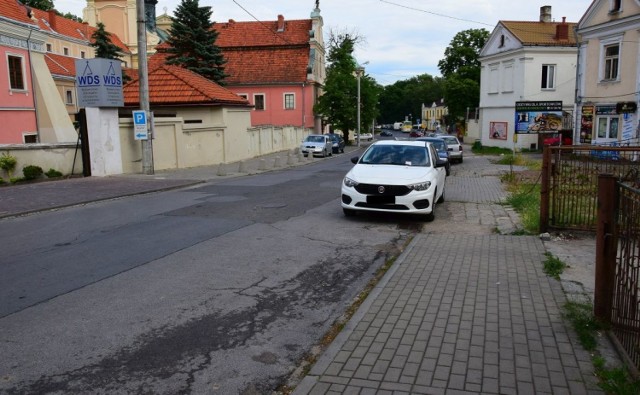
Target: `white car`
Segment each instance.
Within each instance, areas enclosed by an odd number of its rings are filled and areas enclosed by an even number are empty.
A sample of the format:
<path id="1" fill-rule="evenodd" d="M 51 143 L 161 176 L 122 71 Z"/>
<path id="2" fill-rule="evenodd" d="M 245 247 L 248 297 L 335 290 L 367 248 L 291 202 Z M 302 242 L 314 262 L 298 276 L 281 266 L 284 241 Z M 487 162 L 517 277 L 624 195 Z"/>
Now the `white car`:
<path id="1" fill-rule="evenodd" d="M 373 134 L 371 133 L 360 133 L 360 137 L 362 141 L 369 141 L 373 140 Z M 356 142 L 358 139 L 358 135 L 356 132 L 355 136 Z"/>
<path id="2" fill-rule="evenodd" d="M 459 141 L 455 136 L 444 135 L 437 136 L 444 140 L 448 147 L 449 156 L 451 163 L 455 162 L 462 163 L 463 161 L 463 150 L 462 146 Z"/>
<path id="3" fill-rule="evenodd" d="M 371 144 L 361 157 L 355 157 L 351 159 L 355 165 L 344 178 L 341 190 L 341 203 L 345 216 L 352 216 L 358 211 L 366 211 L 389 212 L 425 215 L 426 220 L 433 220 L 435 203 L 444 201 L 446 172 L 445 168 L 446 162 L 440 159 L 435 147 L 430 142 L 402 140 L 381 140 Z"/>
<path id="4" fill-rule="evenodd" d="M 310 152 L 312 156 L 313 155 L 321 155 L 322 157 L 331 156 L 333 151 L 333 144 L 330 138 L 326 135 L 317 134 L 313 134 L 308 136 L 301 142 L 300 150 L 306 158 Z"/>

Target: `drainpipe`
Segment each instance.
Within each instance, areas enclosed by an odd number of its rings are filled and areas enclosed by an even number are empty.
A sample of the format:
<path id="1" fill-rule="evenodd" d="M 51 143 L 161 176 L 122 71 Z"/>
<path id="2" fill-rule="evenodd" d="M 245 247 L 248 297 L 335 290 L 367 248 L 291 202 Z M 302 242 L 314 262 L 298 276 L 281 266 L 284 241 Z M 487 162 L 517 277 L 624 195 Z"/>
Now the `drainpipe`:
<path id="1" fill-rule="evenodd" d="M 303 131 L 306 125 L 306 110 L 305 91 L 305 82 L 303 82 L 302 85 L 302 127 Z"/>
<path id="2" fill-rule="evenodd" d="M 33 28 L 29 28 L 29 35 L 27 38 L 27 45 L 29 64 L 31 79 L 32 94 L 33 98 L 34 108 L 36 116 L 36 131 L 38 142 L 40 144 L 40 135 L 38 117 L 37 100 L 34 82 L 35 82 L 33 65 L 31 59 L 31 52 L 30 39 L 33 32 Z"/>

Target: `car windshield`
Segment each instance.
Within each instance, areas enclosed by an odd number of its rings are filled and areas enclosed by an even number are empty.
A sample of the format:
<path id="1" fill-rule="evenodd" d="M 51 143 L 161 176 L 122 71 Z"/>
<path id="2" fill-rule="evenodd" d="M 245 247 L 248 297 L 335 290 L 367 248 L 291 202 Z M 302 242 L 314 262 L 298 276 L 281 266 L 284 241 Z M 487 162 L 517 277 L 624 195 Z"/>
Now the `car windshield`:
<path id="1" fill-rule="evenodd" d="M 367 150 L 361 159 L 360 163 L 364 164 L 383 165 L 419 166 L 429 166 L 430 160 L 429 162 L 428 153 L 425 147 L 419 146 L 387 145 L 374 145 Z"/>
<path id="2" fill-rule="evenodd" d="M 324 137 L 322 136 L 307 136 L 305 140 L 307 142 L 324 142 Z"/>

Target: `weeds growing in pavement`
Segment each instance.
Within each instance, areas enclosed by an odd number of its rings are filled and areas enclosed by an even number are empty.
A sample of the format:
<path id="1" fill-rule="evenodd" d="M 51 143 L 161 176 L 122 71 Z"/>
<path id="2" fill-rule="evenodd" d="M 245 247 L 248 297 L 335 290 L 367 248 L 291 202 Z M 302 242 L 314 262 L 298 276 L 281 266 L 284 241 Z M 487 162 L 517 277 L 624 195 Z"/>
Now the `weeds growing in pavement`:
<path id="1" fill-rule="evenodd" d="M 560 275 L 564 270 L 567 266 L 563 261 L 558 258 L 547 252 L 545 254 L 546 258 L 543 264 L 543 269 L 545 273 L 549 276 L 554 278 L 558 280 L 560 279 Z"/>

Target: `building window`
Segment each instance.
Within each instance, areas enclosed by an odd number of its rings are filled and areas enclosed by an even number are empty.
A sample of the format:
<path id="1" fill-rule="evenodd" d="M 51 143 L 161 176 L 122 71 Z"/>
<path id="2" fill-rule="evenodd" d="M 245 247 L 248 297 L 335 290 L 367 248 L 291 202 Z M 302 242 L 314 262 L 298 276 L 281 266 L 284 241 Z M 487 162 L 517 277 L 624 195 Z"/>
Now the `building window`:
<path id="1" fill-rule="evenodd" d="M 610 7 L 611 5 L 610 10 L 609 12 L 612 13 L 620 12 L 621 10 L 621 0 L 610 0 L 611 2 Z"/>
<path id="2" fill-rule="evenodd" d="M 66 100 L 66 104 L 73 104 L 73 92 L 70 90 L 66 90 L 65 92 L 66 96 L 65 98 Z"/>
<path id="3" fill-rule="evenodd" d="M 284 109 L 290 110 L 295 109 L 295 95 L 292 93 L 285 93 L 284 96 Z"/>
<path id="4" fill-rule="evenodd" d="M 46 45 L 46 51 L 48 52 L 52 52 L 52 44 L 48 43 Z"/>
<path id="5" fill-rule="evenodd" d="M 13 90 L 25 90 L 25 85 L 23 67 L 23 58 L 19 56 L 8 55 L 8 64 L 10 87 Z"/>
<path id="6" fill-rule="evenodd" d="M 265 98 L 264 94 L 254 94 L 254 105 L 256 110 L 265 110 Z"/>
<path id="7" fill-rule="evenodd" d="M 83 59 L 84 59 L 86 55 L 85 51 L 81 51 L 80 53 L 80 57 Z"/>
<path id="8" fill-rule="evenodd" d="M 69 48 L 65 47 L 63 49 L 63 53 L 65 56 L 69 56 Z"/>
<path id="9" fill-rule="evenodd" d="M 597 139 L 611 139 L 618 140 L 619 116 L 599 116 L 597 119 Z"/>
<path id="10" fill-rule="evenodd" d="M 24 144 L 33 144 L 38 143 L 38 137 L 37 133 L 24 133 L 23 136 L 23 140 Z"/>
<path id="11" fill-rule="evenodd" d="M 555 89 L 555 71 L 556 65 L 542 65 L 541 89 Z"/>
<path id="12" fill-rule="evenodd" d="M 500 42 L 499 47 L 501 48 L 505 46 L 505 37 L 506 36 L 502 35 L 500 37 Z"/>
<path id="13" fill-rule="evenodd" d="M 499 66 L 497 65 L 490 65 L 489 68 L 489 88 L 488 93 L 498 93 L 499 91 Z"/>
<path id="14" fill-rule="evenodd" d="M 246 100 L 248 100 L 248 95 L 243 93 L 242 94 L 238 94 L 238 96 Z"/>
<path id="15" fill-rule="evenodd" d="M 604 47 L 605 54 L 604 61 L 604 71 L 603 80 L 617 80 L 618 78 L 619 61 L 620 49 L 620 44 L 615 44 L 613 45 L 609 45 Z"/>
<path id="16" fill-rule="evenodd" d="M 514 83 L 514 69 L 513 62 L 509 62 L 509 63 L 504 64 L 503 88 L 503 93 L 509 93 L 513 92 L 514 88 L 513 89 Z"/>

